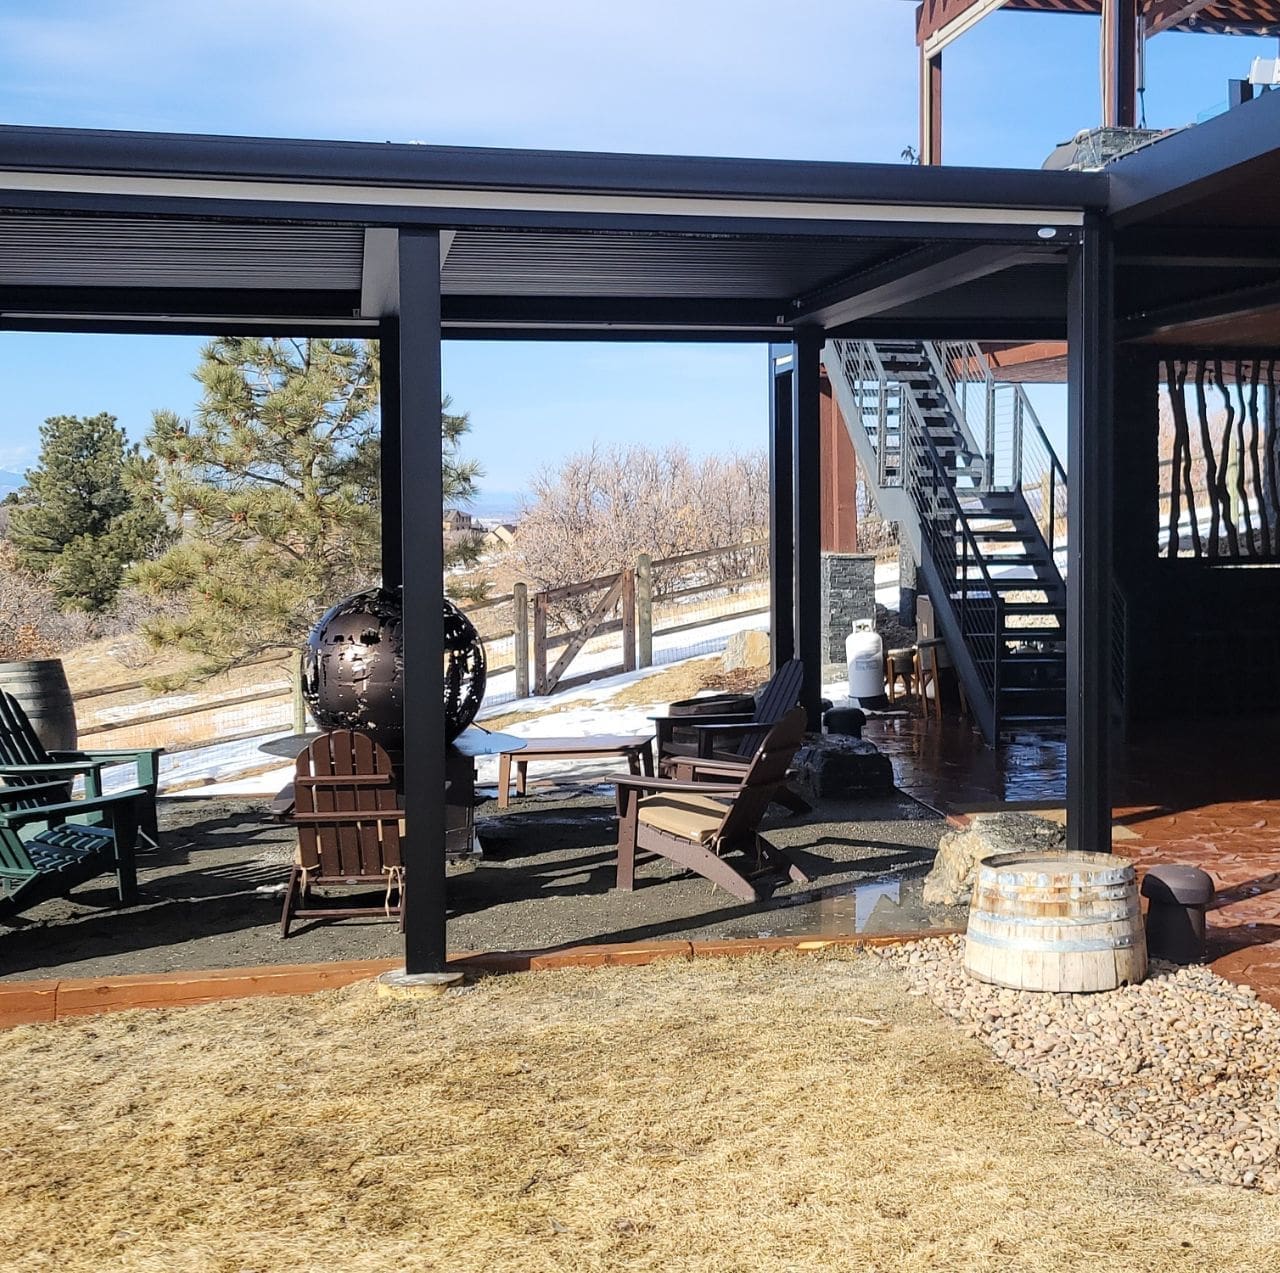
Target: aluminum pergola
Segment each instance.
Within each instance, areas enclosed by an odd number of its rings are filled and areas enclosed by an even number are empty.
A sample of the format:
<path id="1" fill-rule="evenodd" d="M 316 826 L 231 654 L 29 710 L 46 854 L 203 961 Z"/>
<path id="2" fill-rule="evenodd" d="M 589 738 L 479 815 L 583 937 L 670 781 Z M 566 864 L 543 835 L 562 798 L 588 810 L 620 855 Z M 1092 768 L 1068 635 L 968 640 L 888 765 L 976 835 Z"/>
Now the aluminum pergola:
<path id="1" fill-rule="evenodd" d="M 1154 146 L 1108 175 L 544 152 L 121 133 L 0 127 L 0 330 L 340 334 L 382 341 L 384 574 L 388 587 L 403 583 L 409 896 L 405 951 L 409 972 L 438 971 L 445 961 L 444 730 L 442 719 L 440 353 L 442 339 L 744 340 L 795 345 L 791 375 L 776 384 L 771 452 L 774 656 L 802 655 L 810 674 L 805 698 L 816 705 L 818 660 L 819 350 L 830 335 L 1068 341 L 1071 560 L 1069 576 L 1068 830 L 1075 847 L 1110 846 L 1108 743 L 1111 416 L 1116 280 L 1136 304 L 1192 304 L 1234 278 L 1232 256 L 1199 227 L 1183 230 L 1167 210 L 1187 184 Z M 1201 196 L 1238 165 L 1264 165 L 1257 128 L 1280 118 L 1265 99 L 1203 129 Z M 1162 209 L 1167 221 L 1151 244 L 1138 244 L 1146 210 Z M 1113 212 L 1128 219 L 1129 256 L 1115 257 Z"/>

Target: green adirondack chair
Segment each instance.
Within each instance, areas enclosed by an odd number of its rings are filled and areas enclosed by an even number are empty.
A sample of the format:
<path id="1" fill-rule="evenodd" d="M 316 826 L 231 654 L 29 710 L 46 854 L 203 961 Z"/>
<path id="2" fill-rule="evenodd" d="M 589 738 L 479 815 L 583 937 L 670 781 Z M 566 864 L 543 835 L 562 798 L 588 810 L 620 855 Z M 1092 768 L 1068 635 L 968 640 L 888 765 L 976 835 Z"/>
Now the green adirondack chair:
<path id="1" fill-rule="evenodd" d="M 159 757 L 164 749 L 96 749 L 46 752 L 20 703 L 9 693 L 0 691 L 0 777 L 11 787 L 42 785 L 58 779 L 65 798 L 69 798 L 70 784 L 76 777 L 83 777 L 86 798 L 94 799 L 102 795 L 102 770 L 109 765 L 135 765 L 137 786 L 147 797 L 140 805 L 138 831 L 154 846 L 158 840 L 156 801 Z"/>
<path id="2" fill-rule="evenodd" d="M 77 885 L 102 874 L 115 874 L 120 902 L 128 906 L 136 900 L 136 872 L 133 854 L 140 814 L 149 793 L 141 788 L 73 801 L 66 800 L 66 785 L 60 781 L 0 789 L 0 919 L 26 910 L 39 903 L 63 895 Z M 96 824 L 83 820 L 95 816 Z"/>

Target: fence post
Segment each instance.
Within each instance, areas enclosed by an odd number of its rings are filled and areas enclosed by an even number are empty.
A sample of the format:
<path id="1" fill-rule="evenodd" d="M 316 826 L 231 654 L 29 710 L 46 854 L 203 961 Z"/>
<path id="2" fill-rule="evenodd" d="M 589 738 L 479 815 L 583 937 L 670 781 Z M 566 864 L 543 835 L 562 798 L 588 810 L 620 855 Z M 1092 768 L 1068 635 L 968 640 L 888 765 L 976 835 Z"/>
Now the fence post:
<path id="1" fill-rule="evenodd" d="M 306 732 L 307 726 L 307 718 L 306 705 L 302 690 L 305 661 L 305 654 L 300 651 L 297 656 L 293 679 L 292 692 L 293 726 L 295 734 L 302 734 Z"/>
<path id="2" fill-rule="evenodd" d="M 547 659 L 547 595 L 545 591 L 541 591 L 534 595 L 534 627 L 533 648 L 535 677 L 534 692 L 535 696 L 548 694 Z"/>
<path id="3" fill-rule="evenodd" d="M 636 561 L 634 585 L 635 593 L 636 632 L 635 637 L 637 666 L 643 668 L 651 667 L 653 659 L 652 559 L 649 554 L 640 554 Z"/>
<path id="4" fill-rule="evenodd" d="M 527 584 L 518 581 L 513 587 L 515 694 L 517 699 L 523 699 L 529 695 L 528 603 Z"/>
<path id="5" fill-rule="evenodd" d="M 630 672 L 636 670 L 637 623 L 636 619 L 637 581 L 635 567 L 627 567 L 623 569 L 620 603 L 622 630 L 623 658 L 623 671 Z"/>

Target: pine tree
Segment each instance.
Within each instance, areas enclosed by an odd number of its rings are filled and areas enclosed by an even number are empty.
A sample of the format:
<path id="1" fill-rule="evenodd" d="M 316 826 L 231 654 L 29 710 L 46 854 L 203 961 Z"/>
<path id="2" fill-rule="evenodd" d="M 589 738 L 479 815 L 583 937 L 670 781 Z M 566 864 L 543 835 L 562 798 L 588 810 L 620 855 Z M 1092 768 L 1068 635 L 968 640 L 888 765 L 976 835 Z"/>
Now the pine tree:
<path id="1" fill-rule="evenodd" d="M 101 413 L 92 417 L 58 416 L 47 419 L 41 428 L 41 450 L 37 466 L 26 474 L 26 485 L 12 510 L 9 533 L 23 567 L 48 578 L 61 608 L 99 611 L 109 607 L 119 591 L 127 567 L 156 551 L 166 536 L 166 521 L 155 500 L 155 467 L 132 446 L 112 415 Z"/>
<path id="2" fill-rule="evenodd" d="M 169 411 L 156 412 L 147 445 L 158 463 L 164 504 L 183 532 L 180 543 L 136 571 L 137 582 L 148 592 L 185 598 L 184 615 L 152 624 L 147 633 L 156 645 L 175 644 L 198 655 L 195 674 L 212 674 L 263 651 L 297 648 L 327 605 L 376 581 L 380 568 L 378 361 L 376 344 L 322 339 L 302 340 L 223 337 L 205 346 L 196 374 L 204 393 L 190 422 Z M 446 444 L 446 488 L 464 496 L 474 489 L 475 467 L 458 458 L 456 442 L 466 430 L 466 416 L 460 426 L 441 421 Z"/>

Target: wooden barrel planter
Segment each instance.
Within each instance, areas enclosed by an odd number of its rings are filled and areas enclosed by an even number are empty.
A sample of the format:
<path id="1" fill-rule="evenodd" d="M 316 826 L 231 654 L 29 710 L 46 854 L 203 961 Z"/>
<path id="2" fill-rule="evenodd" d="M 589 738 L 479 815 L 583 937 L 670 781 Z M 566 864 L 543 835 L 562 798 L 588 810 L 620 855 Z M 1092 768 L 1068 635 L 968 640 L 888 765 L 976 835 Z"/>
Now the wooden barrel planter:
<path id="1" fill-rule="evenodd" d="M 1133 863 L 1109 854 L 1056 852 L 1000 854 L 980 862 L 970 908 L 964 963 L 968 972 L 980 980 L 1009 988 L 1061 992 L 1103 991 L 1142 981 L 1147 971 L 1147 951 Z"/>
<path id="2" fill-rule="evenodd" d="M 74 705 L 63 665 L 59 658 L 0 662 L 0 689 L 12 695 L 23 708 L 41 742 L 48 751 L 76 749 L 78 733 Z"/>

